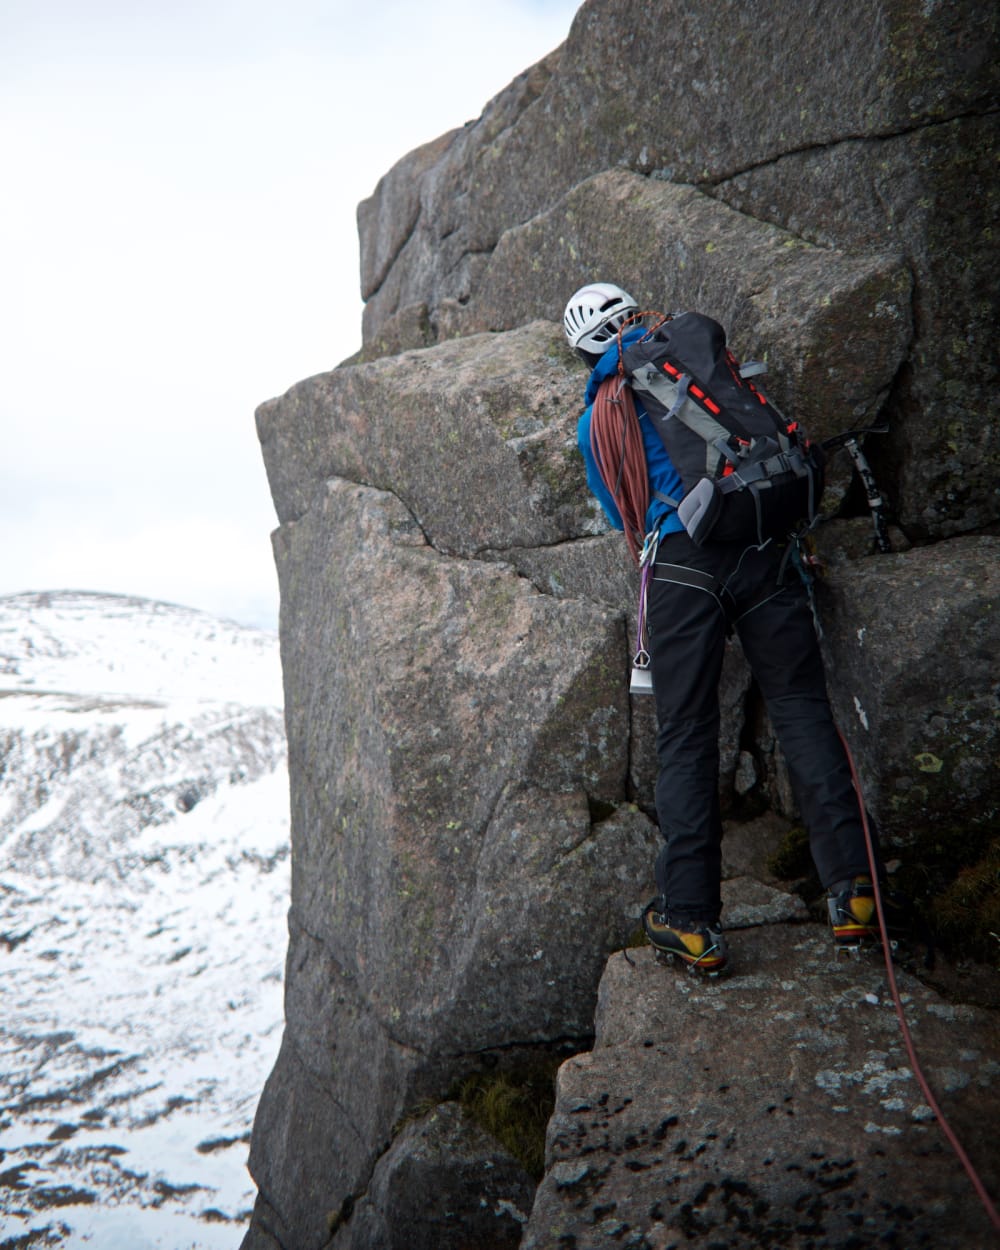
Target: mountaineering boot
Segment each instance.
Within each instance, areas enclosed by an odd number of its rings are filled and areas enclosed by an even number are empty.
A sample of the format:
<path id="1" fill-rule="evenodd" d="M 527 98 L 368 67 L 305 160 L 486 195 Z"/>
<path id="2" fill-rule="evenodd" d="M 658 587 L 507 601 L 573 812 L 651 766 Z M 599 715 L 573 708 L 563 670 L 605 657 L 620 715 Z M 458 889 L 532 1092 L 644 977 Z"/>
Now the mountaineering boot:
<path id="1" fill-rule="evenodd" d="M 830 924 L 834 931 L 834 944 L 838 950 L 857 952 L 866 945 L 880 943 L 879 914 L 875 904 L 875 889 L 868 874 L 832 886 L 826 900 L 830 915 Z M 879 887 L 890 948 L 895 951 L 898 941 L 908 939 L 913 929 L 913 909 L 905 895 L 897 893 L 880 880 Z"/>
<path id="2" fill-rule="evenodd" d="M 867 875 L 861 875 L 832 887 L 828 895 L 828 911 L 836 946 L 848 948 L 879 938 L 879 927 L 872 878 Z"/>
<path id="3" fill-rule="evenodd" d="M 728 959 L 727 947 L 719 927 L 706 924 L 677 922 L 673 927 L 667 919 L 664 897 L 659 896 L 646 906 L 643 916 L 643 924 L 647 937 L 657 952 L 680 959 L 691 971 L 711 976 L 718 975 L 726 966 Z"/>

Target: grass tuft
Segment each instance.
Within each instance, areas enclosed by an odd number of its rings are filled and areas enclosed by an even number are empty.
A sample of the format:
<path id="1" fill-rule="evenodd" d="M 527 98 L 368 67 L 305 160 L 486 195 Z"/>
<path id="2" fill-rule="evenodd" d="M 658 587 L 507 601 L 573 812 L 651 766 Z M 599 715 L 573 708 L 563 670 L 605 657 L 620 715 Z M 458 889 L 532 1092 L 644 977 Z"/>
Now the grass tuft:
<path id="1" fill-rule="evenodd" d="M 931 909 L 934 924 L 944 943 L 958 953 L 963 953 L 1000 967 L 1000 837 L 991 842 L 978 862 L 961 870 L 953 882 L 941 893 Z"/>
<path id="2" fill-rule="evenodd" d="M 535 1180 L 539 1180 L 544 1173 L 545 1133 L 555 1104 L 555 1073 L 561 1059 L 547 1057 L 519 1070 L 484 1073 L 467 1078 L 459 1088 L 458 1099 L 465 1112 L 487 1132 L 498 1140 Z"/>

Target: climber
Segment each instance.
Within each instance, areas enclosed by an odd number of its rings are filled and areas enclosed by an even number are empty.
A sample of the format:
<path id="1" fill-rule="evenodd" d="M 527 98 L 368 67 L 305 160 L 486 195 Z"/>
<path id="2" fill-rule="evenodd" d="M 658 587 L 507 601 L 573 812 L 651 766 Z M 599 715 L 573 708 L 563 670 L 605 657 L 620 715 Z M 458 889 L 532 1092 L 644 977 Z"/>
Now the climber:
<path id="1" fill-rule="evenodd" d="M 640 311 L 633 297 L 612 283 L 591 283 L 577 291 L 568 302 L 563 323 L 569 345 L 591 368 L 577 434 L 589 485 L 613 527 L 623 530 L 622 510 L 630 474 L 642 477 L 649 503 L 644 519 L 645 552 L 653 552 L 647 609 L 649 663 L 657 718 L 656 810 L 664 843 L 654 865 L 657 895 L 644 911 L 644 929 L 653 946 L 701 973 L 716 974 L 727 965 L 728 953 L 721 927 L 721 819 L 719 799 L 719 683 L 727 633 L 735 629 L 760 689 L 786 760 L 820 879 L 826 891 L 835 944 L 852 947 L 879 936 L 874 894 L 858 804 L 845 751 L 831 713 L 820 652 L 804 584 L 783 559 L 782 544 L 771 541 L 693 541 L 678 516 L 677 502 L 684 492 L 679 475 L 638 395 L 619 378 L 619 329 Z M 603 478 L 591 439 L 596 401 L 616 403 L 633 400 L 640 436 L 632 454 L 626 456 L 624 431 L 613 440 L 617 462 Z M 643 337 L 645 330 L 639 323 L 620 336 L 623 348 Z"/>

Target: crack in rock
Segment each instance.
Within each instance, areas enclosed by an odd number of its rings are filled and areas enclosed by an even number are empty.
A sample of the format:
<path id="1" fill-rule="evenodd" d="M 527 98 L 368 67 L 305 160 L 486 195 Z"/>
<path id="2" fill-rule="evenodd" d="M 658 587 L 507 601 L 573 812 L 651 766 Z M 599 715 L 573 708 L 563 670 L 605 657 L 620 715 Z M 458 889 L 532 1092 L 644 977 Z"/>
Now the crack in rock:
<path id="1" fill-rule="evenodd" d="M 808 143 L 783 151 L 772 156 L 694 183 L 695 188 L 707 193 L 739 177 L 775 166 L 789 158 L 809 153 L 828 151 L 847 144 L 877 144 L 949 125 L 959 121 L 995 116 L 1000 109 L 979 110 L 957 112 L 944 118 L 922 120 L 910 126 L 867 133 L 850 134 L 823 141 Z"/>

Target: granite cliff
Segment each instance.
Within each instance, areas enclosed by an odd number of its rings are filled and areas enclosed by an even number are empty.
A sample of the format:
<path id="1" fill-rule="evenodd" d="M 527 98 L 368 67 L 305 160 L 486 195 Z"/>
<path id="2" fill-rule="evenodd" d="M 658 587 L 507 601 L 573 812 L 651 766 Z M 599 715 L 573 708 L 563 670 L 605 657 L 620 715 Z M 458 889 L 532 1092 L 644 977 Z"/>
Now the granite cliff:
<path id="1" fill-rule="evenodd" d="M 795 813 L 781 759 L 739 650 L 726 658 L 722 789 L 727 812 L 726 921 L 735 933 L 736 975 L 716 987 L 671 978 L 642 952 L 622 955 L 652 884 L 652 708 L 626 691 L 634 582 L 621 545 L 588 497 L 574 436 L 584 369 L 565 348 L 558 323 L 566 295 L 592 275 L 621 281 L 645 307 L 698 307 L 724 321 L 740 354 L 768 360 L 773 394 L 820 437 L 878 420 L 889 429 L 865 447 L 894 511 L 893 554 L 872 554 L 871 527 L 847 467 L 834 465 L 818 542 L 826 570 L 819 593 L 833 698 L 887 846 L 928 897 L 950 887 L 960 864 L 981 877 L 998 829 L 997 597 L 1000 506 L 995 388 L 998 18 L 982 5 L 911 0 L 760 6 L 728 2 L 665 9 L 646 0 L 587 0 L 561 49 L 514 81 L 476 121 L 404 157 L 359 209 L 365 313 L 362 353 L 258 409 L 259 434 L 280 525 L 275 534 L 292 801 L 292 890 L 284 1043 L 258 1109 L 250 1158 L 259 1196 L 247 1250 L 391 1247 L 987 1245 L 987 1223 L 953 1157 L 941 1147 L 902 1051 L 877 965 L 838 968 L 786 851 Z M 930 1071 L 995 1192 L 999 1178 L 987 1131 L 998 1105 L 996 1016 L 986 1007 L 948 1003 L 924 980 L 902 973 Z M 462 1083 L 562 1059 L 542 1184 L 461 1109 Z"/>

